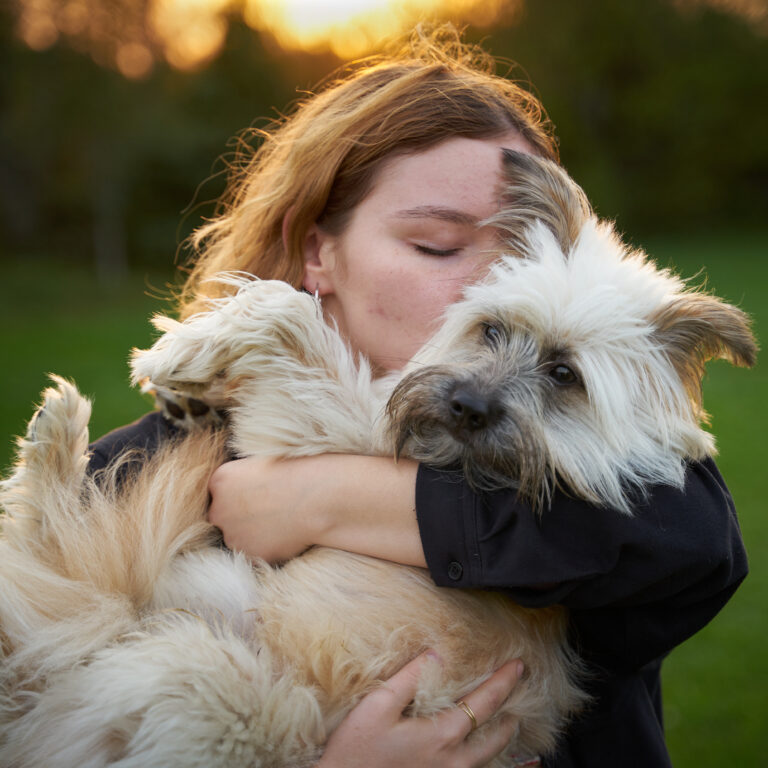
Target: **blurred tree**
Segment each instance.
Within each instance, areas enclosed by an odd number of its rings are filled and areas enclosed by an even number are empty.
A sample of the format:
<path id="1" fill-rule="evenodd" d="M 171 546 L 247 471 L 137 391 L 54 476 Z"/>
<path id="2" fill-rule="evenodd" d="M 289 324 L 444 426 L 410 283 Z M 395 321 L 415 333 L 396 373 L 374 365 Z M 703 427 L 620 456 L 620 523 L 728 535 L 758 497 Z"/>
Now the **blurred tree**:
<path id="1" fill-rule="evenodd" d="M 768 208 L 768 144 L 762 137 L 768 136 L 768 39 L 743 19 L 705 6 L 692 7 L 682 14 L 668 0 L 625 0 L 619 4 L 595 0 L 538 0 L 527 3 L 519 25 L 494 31 L 490 41 L 494 53 L 506 55 L 523 64 L 556 125 L 564 164 L 582 183 L 603 215 L 619 218 L 621 224 L 649 231 L 731 224 L 765 225 Z"/>
<path id="2" fill-rule="evenodd" d="M 0 66 L 14 74 L 0 85 L 0 223 L 4 229 L 1 252 L 4 256 L 43 254 L 78 259 L 92 257 L 100 274 L 113 279 L 124 271 L 126 261 L 170 263 L 179 240 L 195 222 L 191 221 L 179 230 L 182 209 L 190 203 L 198 185 L 207 179 L 195 196 L 203 205 L 197 216 L 213 212 L 213 202 L 222 191 L 226 162 L 220 159 L 232 134 L 261 115 L 275 115 L 272 104 L 285 104 L 295 98 L 295 82 L 286 82 L 255 36 L 241 24 L 231 25 L 227 49 L 209 68 L 193 74 L 159 66 L 146 80 L 129 80 L 62 45 L 43 52 L 31 51 L 8 34 L 9 25 L 0 24 Z"/>
<path id="3" fill-rule="evenodd" d="M 227 139 L 257 118 L 273 116 L 340 63 L 334 57 L 285 52 L 232 16 L 220 54 L 199 71 L 181 71 L 159 62 L 141 78 L 127 79 L 115 69 L 95 64 L 100 54 L 62 41 L 41 52 L 29 49 L 13 32 L 15 19 L 6 5 L 0 11 L 0 116 L 0 257 L 29 257 L 38 254 L 92 261 L 104 279 L 116 279 L 128 264 L 170 263 L 179 242 L 202 217 L 213 212 L 234 147 Z M 547 107 L 560 135 L 563 162 L 585 187 L 602 215 L 618 218 L 621 228 L 639 233 L 717 225 L 764 225 L 768 208 L 768 111 L 768 38 L 744 20 L 701 5 L 681 10 L 670 0 L 581 0 L 528 0 L 521 14 L 507 15 L 492 31 L 468 29 L 469 38 L 482 38 L 493 53 L 519 61 Z M 121 1 L 110 4 L 112 9 L 145 7 Z"/>

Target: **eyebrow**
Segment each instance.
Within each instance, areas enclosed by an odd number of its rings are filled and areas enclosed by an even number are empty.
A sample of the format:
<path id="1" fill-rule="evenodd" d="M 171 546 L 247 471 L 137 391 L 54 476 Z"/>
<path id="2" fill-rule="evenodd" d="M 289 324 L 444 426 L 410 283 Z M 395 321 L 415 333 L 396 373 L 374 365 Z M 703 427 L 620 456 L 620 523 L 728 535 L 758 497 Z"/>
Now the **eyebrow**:
<path id="1" fill-rule="evenodd" d="M 476 226 L 481 219 L 468 213 L 454 208 L 425 205 L 398 211 L 393 214 L 393 218 L 402 218 L 406 219 L 427 218 L 435 219 L 463 225 Z"/>

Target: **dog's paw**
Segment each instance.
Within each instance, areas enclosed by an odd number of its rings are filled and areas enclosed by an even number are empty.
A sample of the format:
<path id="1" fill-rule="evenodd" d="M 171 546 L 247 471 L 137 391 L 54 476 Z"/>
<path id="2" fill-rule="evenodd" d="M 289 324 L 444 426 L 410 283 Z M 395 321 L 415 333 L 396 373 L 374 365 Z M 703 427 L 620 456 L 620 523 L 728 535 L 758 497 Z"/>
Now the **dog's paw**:
<path id="1" fill-rule="evenodd" d="M 280 281 L 264 281 L 224 275 L 221 281 L 233 286 L 237 291 L 231 295 L 209 301 L 209 310 L 193 316 L 182 322 L 160 316 L 153 318 L 153 325 L 164 333 L 149 350 L 133 350 L 131 366 L 133 384 L 149 380 L 155 386 L 184 393 L 216 407 L 226 406 L 237 377 L 244 373 L 238 369 L 238 362 L 248 356 L 248 371 L 258 372 L 261 364 L 265 365 L 281 356 L 295 356 L 296 350 L 306 348 L 306 339 L 312 328 L 324 326 L 318 301 Z"/>
<path id="2" fill-rule="evenodd" d="M 165 419 L 179 428 L 188 431 L 213 427 L 219 427 L 225 424 L 228 415 L 223 409 L 217 408 L 205 401 L 185 394 L 176 390 L 156 385 L 152 381 L 147 381 L 142 384 L 142 392 L 153 395 L 158 410 L 163 414 Z"/>

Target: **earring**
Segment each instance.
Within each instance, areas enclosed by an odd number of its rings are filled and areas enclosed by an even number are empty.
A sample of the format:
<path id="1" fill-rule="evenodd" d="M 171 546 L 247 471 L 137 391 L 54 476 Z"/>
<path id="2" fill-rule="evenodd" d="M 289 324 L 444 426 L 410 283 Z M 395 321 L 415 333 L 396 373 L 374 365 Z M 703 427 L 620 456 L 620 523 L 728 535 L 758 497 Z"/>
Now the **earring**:
<path id="1" fill-rule="evenodd" d="M 314 293 L 314 299 L 318 302 L 320 302 L 319 285 L 319 283 L 316 283 L 316 287 Z"/>

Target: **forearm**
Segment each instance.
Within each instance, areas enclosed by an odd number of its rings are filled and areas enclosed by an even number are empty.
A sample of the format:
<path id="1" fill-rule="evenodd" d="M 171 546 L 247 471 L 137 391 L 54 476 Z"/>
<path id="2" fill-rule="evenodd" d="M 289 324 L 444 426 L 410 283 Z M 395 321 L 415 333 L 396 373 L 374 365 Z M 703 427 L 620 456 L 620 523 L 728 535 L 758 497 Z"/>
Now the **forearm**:
<path id="1" fill-rule="evenodd" d="M 209 484 L 212 499 L 209 514 L 210 522 L 222 529 L 226 546 L 272 562 L 287 560 L 314 545 L 325 545 L 405 564 L 424 567 L 426 563 L 420 540 L 415 510 L 415 481 L 418 465 L 410 461 L 395 462 L 390 458 L 333 454 L 285 460 L 250 458 L 227 463 L 214 472 Z"/>
<path id="2" fill-rule="evenodd" d="M 326 455 L 315 467 L 320 493 L 325 493 L 324 512 L 318 516 L 314 543 L 368 555 L 408 565 L 427 567 L 417 524 L 415 505 L 415 486 L 418 463 L 408 460 L 394 461 L 382 457 Z"/>

